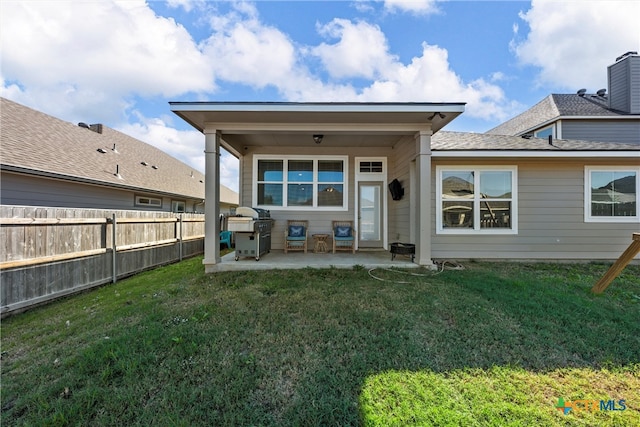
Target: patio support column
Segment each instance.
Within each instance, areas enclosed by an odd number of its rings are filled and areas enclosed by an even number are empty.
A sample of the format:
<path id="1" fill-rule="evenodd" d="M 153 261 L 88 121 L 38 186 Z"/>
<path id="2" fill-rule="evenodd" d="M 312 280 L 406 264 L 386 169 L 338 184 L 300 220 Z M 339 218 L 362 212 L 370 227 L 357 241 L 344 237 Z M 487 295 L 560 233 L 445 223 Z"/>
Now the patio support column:
<path id="1" fill-rule="evenodd" d="M 417 210 L 416 215 L 416 261 L 419 265 L 433 268 L 434 264 L 431 258 L 431 229 L 432 225 L 431 214 L 431 147 L 430 148 L 432 130 L 425 130 L 419 132 L 416 136 L 416 182 L 417 186 L 416 190 L 416 206 Z"/>
<path id="2" fill-rule="evenodd" d="M 220 262 L 220 247 L 219 242 L 220 224 L 219 217 L 220 209 L 219 204 L 220 172 L 220 136 L 216 129 L 205 129 L 205 227 L 204 256 L 203 263 L 205 266 L 205 271 L 208 272 L 207 266 L 216 264 Z"/>

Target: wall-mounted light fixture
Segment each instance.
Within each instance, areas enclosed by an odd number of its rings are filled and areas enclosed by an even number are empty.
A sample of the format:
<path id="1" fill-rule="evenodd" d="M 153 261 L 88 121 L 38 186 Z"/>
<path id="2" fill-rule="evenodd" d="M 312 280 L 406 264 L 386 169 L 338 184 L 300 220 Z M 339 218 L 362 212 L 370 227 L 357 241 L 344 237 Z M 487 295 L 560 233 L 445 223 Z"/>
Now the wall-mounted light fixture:
<path id="1" fill-rule="evenodd" d="M 320 134 L 314 134 L 313 137 L 313 139 L 316 144 L 320 144 L 322 142 L 323 138 L 324 135 Z"/>

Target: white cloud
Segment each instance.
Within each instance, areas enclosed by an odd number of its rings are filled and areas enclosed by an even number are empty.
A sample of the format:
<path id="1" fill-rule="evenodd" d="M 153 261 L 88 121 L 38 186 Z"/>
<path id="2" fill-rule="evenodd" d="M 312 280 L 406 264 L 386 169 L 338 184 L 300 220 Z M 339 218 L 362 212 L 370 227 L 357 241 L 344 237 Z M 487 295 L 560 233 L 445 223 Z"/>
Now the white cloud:
<path id="1" fill-rule="evenodd" d="M 354 22 L 343 19 L 335 19 L 329 23 L 318 27 L 318 32 L 327 38 L 338 39 L 337 43 L 331 45 L 323 43 L 316 47 L 311 49 L 312 53 L 320 58 L 322 63 L 331 76 L 337 78 L 364 78 L 373 79 L 379 75 L 379 71 L 385 69 L 391 62 L 397 60 L 395 56 L 389 54 L 387 39 L 379 27 L 365 22 Z"/>
<path id="2" fill-rule="evenodd" d="M 584 87 L 593 92 L 607 86 L 607 74 L 606 67 L 614 62 L 616 57 L 630 50 L 640 50 L 640 27 L 637 22 L 640 15 L 640 1 L 574 1 L 566 2 L 533 0 L 531 8 L 520 16 L 528 25 L 530 30 L 525 40 L 511 42 L 514 53 L 523 64 L 540 67 L 538 83 L 573 90 Z"/>
<path id="3" fill-rule="evenodd" d="M 215 71 L 218 78 L 231 82 L 240 83 L 256 87 L 263 87 L 287 79 L 294 67 L 296 60 L 294 46 L 287 36 L 276 28 L 265 26 L 255 19 L 251 17 L 245 20 L 238 20 L 222 19 L 217 17 L 214 28 L 214 32 L 203 44 L 202 49 Z"/>
<path id="4" fill-rule="evenodd" d="M 299 88 L 300 92 L 296 98 L 306 100 L 319 100 L 313 98 L 319 96 L 323 100 L 346 101 L 409 102 L 467 102 L 466 115 L 488 119 L 505 118 L 513 112 L 513 105 L 507 101 L 501 88 L 482 79 L 465 82 L 449 67 L 447 50 L 425 42 L 420 56 L 414 57 L 409 64 L 402 64 L 396 56 L 389 52 L 386 38 L 379 27 L 364 23 L 336 19 L 327 25 L 319 28 L 320 34 L 339 39 L 333 44 L 323 43 L 310 51 L 319 57 L 333 77 L 365 78 L 370 80 L 369 84 L 359 89 L 349 85 L 335 85 L 306 84 Z M 495 79 L 499 73 L 488 77 Z"/>
<path id="5" fill-rule="evenodd" d="M 157 16 L 144 1 L 110 2 L 78 2 L 70 1 L 36 2 L 4 1 L 0 22 L 3 34 L 12 36 L 2 37 L 3 77 L 7 82 L 20 81 L 25 97 L 31 92 L 46 95 L 79 99 L 92 96 L 97 101 L 137 94 L 147 96 L 173 96 L 189 91 L 209 91 L 213 89 L 212 68 L 198 50 L 188 32 L 172 19 Z"/>
<path id="6" fill-rule="evenodd" d="M 398 10 L 406 12 L 410 12 L 416 14 L 425 14 L 436 13 L 439 11 L 437 7 L 437 0 L 384 0 L 384 4 L 386 9 L 393 10 Z"/>

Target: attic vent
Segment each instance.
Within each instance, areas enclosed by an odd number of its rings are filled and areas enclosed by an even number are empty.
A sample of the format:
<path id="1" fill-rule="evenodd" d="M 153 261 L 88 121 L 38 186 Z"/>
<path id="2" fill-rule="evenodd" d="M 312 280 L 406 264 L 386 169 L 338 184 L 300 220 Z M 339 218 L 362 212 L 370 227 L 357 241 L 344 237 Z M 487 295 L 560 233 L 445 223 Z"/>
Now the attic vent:
<path id="1" fill-rule="evenodd" d="M 602 89 L 601 89 L 596 92 L 599 97 L 604 97 L 606 93 L 606 89 L 604 88 Z"/>
<path id="2" fill-rule="evenodd" d="M 107 152 L 106 150 L 102 148 L 98 148 L 97 150 L 98 152 L 103 154 Z"/>
<path id="3" fill-rule="evenodd" d="M 144 161 L 143 160 L 140 164 L 144 166 L 148 166 L 148 163 Z"/>
<path id="4" fill-rule="evenodd" d="M 104 133 L 103 132 L 103 125 L 101 124 L 93 124 L 89 125 L 83 122 L 79 122 L 77 126 L 88 129 L 100 134 Z"/>
<path id="5" fill-rule="evenodd" d="M 586 89 L 582 88 L 584 89 L 581 89 L 577 91 L 577 95 L 583 97 L 585 95 L 586 91 Z"/>
<path id="6" fill-rule="evenodd" d="M 90 127 L 91 130 L 97 133 L 102 134 L 103 132 L 103 125 L 101 124 L 91 124 Z"/>

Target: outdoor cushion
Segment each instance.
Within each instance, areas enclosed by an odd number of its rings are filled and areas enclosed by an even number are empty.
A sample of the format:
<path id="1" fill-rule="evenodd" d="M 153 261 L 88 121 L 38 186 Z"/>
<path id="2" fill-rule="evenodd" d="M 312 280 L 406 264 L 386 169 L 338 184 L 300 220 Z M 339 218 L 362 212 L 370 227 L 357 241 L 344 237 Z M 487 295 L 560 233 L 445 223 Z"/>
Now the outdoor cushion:
<path id="1" fill-rule="evenodd" d="M 351 227 L 349 226 L 337 226 L 335 229 L 335 237 L 340 238 L 347 237 L 351 237 Z"/>
<path id="2" fill-rule="evenodd" d="M 303 236 L 294 237 L 288 236 L 287 239 L 289 241 L 302 241 L 306 240 L 306 238 L 303 234 Z"/>
<path id="3" fill-rule="evenodd" d="M 295 226 L 291 225 L 293 226 L 289 226 L 289 231 L 288 236 L 291 237 L 303 237 L 305 234 L 305 227 L 303 226 Z"/>

